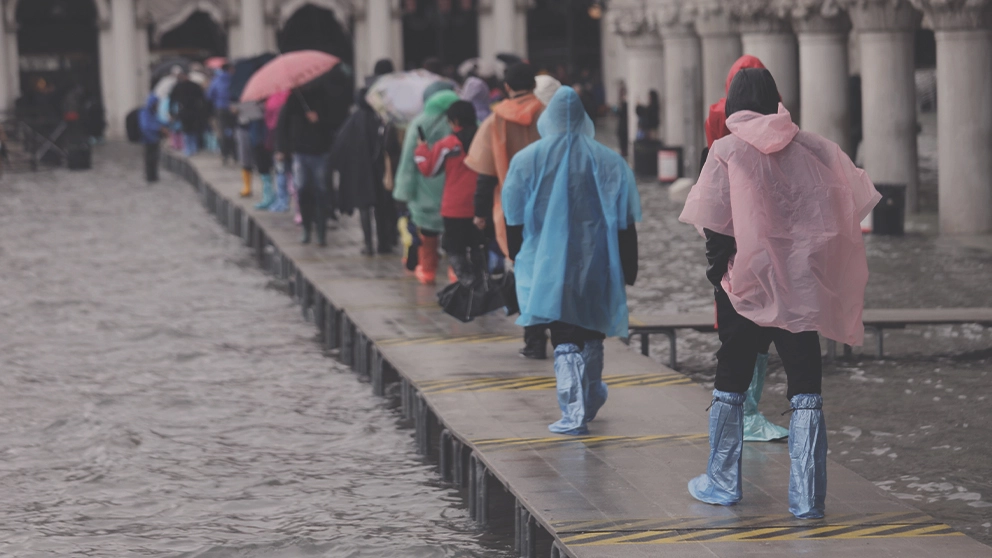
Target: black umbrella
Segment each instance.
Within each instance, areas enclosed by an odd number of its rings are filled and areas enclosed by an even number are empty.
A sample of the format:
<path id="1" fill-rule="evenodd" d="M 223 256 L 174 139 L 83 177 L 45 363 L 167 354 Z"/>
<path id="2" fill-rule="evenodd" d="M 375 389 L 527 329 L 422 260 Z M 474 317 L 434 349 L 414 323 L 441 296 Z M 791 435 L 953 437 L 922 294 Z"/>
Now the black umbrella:
<path id="1" fill-rule="evenodd" d="M 442 289 L 438 294 L 438 300 L 444 312 L 463 322 L 470 322 L 476 317 L 486 314 L 507 306 L 500 283 L 492 278 L 487 270 L 482 269 L 480 273 L 476 274 L 477 279 L 470 286 L 458 281 Z"/>
<path id="2" fill-rule="evenodd" d="M 276 54 L 270 53 L 266 53 L 251 58 L 241 59 L 234 63 L 234 71 L 230 86 L 230 98 L 234 103 L 239 101 L 244 88 L 251 77 L 255 72 L 268 62 L 275 58 Z"/>

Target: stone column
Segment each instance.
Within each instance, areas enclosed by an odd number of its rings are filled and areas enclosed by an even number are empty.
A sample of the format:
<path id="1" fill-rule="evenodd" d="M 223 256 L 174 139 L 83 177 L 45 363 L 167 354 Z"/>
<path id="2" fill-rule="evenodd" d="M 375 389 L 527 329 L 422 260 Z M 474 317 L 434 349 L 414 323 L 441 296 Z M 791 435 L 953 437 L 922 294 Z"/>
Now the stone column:
<path id="1" fill-rule="evenodd" d="M 803 4 L 793 12 L 794 24 L 799 40 L 801 121 L 804 129 L 823 136 L 839 145 L 843 151 L 853 158 L 854 154 L 850 131 L 848 41 L 849 21 L 832 1 L 816 0 L 820 5 Z"/>
<path id="2" fill-rule="evenodd" d="M 927 14 L 936 32 L 937 47 L 939 208 L 941 232 L 945 234 L 986 234 L 992 232 L 992 30 L 992 4 L 987 0 L 978 2 L 914 0 L 914 4 Z"/>
<path id="3" fill-rule="evenodd" d="M 769 0 L 740 0 L 728 4 L 739 17 L 743 52 L 759 58 L 772 74 L 776 81 L 783 103 L 792 114 L 794 120 L 799 121 L 799 83 L 798 52 L 795 37 L 792 33 L 788 20 L 783 17 L 783 10 Z"/>
<path id="4" fill-rule="evenodd" d="M 242 56 L 251 56 L 263 53 L 266 49 L 266 33 L 264 0 L 241 0 L 240 25 L 240 33 L 242 41 Z"/>
<path id="5" fill-rule="evenodd" d="M 496 31 L 495 27 L 491 0 L 487 3 L 485 0 L 480 0 L 477 6 L 477 21 L 478 49 L 479 57 L 483 60 L 494 60 L 496 53 L 495 39 Z"/>
<path id="6" fill-rule="evenodd" d="M 527 33 L 528 23 L 528 10 L 533 6 L 533 0 L 516 0 L 515 8 L 514 43 L 513 53 L 518 55 L 527 60 L 529 54 Z"/>
<path id="7" fill-rule="evenodd" d="M 16 21 L 7 21 L 6 34 L 2 44 L 0 44 L 0 49 L 4 49 L 0 63 L 4 69 L 3 73 L 0 73 L 0 78 L 5 79 L 8 102 L 7 108 L 13 108 L 14 103 L 21 94 L 21 86 L 19 62 L 19 51 L 17 39 L 17 26 Z"/>
<path id="8" fill-rule="evenodd" d="M 691 17 L 685 8 L 686 0 L 665 0 L 658 8 L 664 54 L 665 86 L 665 104 L 663 124 L 665 129 L 665 145 L 683 148 L 685 176 L 693 176 L 698 165 L 703 124 L 701 70 L 701 52 L 699 40 L 694 31 Z"/>
<path id="9" fill-rule="evenodd" d="M 139 100 L 145 99 L 149 93 L 151 85 L 150 82 L 151 76 L 148 27 L 151 21 L 149 14 L 142 14 L 139 19 L 136 31 L 136 43 L 135 47 L 136 53 L 138 93 Z"/>
<path id="10" fill-rule="evenodd" d="M 604 14 L 600 21 L 601 45 L 601 73 L 605 91 L 605 98 L 608 106 L 617 106 L 619 102 L 619 86 L 621 81 L 626 82 L 626 73 L 623 66 L 626 62 L 627 58 L 626 48 L 621 37 L 616 32 L 608 17 Z"/>
<path id="11" fill-rule="evenodd" d="M 379 60 L 386 58 L 393 59 L 394 45 L 399 39 L 393 35 L 392 14 L 392 2 L 369 0 L 366 10 L 366 20 L 367 24 L 369 61 L 372 66 Z M 365 72 L 370 76 L 373 69 L 370 65 Z M 393 60 L 394 64 L 398 66 L 397 61 Z"/>
<path id="12" fill-rule="evenodd" d="M 7 51 L 9 45 L 6 19 L 5 14 L 0 14 L 0 47 L 0 79 L 3 79 L 0 83 L 0 111 L 11 110 L 18 95 L 13 91 L 10 76 L 12 73 L 10 66 L 10 57 Z"/>
<path id="13" fill-rule="evenodd" d="M 405 60 L 403 22 L 403 12 L 399 0 L 390 0 L 392 6 L 390 23 L 392 27 L 392 36 L 394 39 L 392 43 L 392 59 L 397 70 L 404 70 Z"/>
<path id="14" fill-rule="evenodd" d="M 623 38 L 627 54 L 626 77 L 628 96 L 628 127 L 632 144 L 637 134 L 637 123 L 636 108 L 637 104 L 648 104 L 650 90 L 656 90 L 661 100 L 663 111 L 665 103 L 665 58 L 656 20 L 653 13 L 646 11 L 642 8 L 611 9 L 614 29 Z M 659 131 L 659 139 L 664 140 L 664 125 Z"/>
<path id="15" fill-rule="evenodd" d="M 227 29 L 228 58 L 232 60 L 243 57 L 243 41 L 241 33 L 240 19 L 233 18 L 228 22 Z"/>
<path id="16" fill-rule="evenodd" d="M 703 108 L 705 112 L 710 105 L 719 101 L 726 93 L 726 79 L 733 64 L 742 54 L 742 45 L 736 22 L 720 4 L 703 5 L 695 21 L 695 29 L 701 39 L 702 49 L 702 60 Z"/>
<path id="17" fill-rule="evenodd" d="M 119 136 L 123 134 L 126 115 L 140 103 L 138 80 L 138 59 L 136 49 L 137 36 L 135 7 L 134 0 L 113 0 L 111 7 L 111 31 L 113 39 L 114 79 L 116 99 L 113 104 L 107 107 L 108 122 L 111 136 Z"/>
<path id="18" fill-rule="evenodd" d="M 914 213 L 918 208 L 918 166 L 915 71 L 915 42 L 914 33 L 922 16 L 904 0 L 843 0 L 859 38 L 862 87 L 863 140 L 864 168 L 875 183 L 898 183 L 907 185 L 907 210 Z"/>
<path id="19" fill-rule="evenodd" d="M 108 126 L 106 132 L 107 137 L 120 137 L 124 127 L 118 128 L 115 124 L 116 116 L 113 112 L 113 107 L 117 106 L 116 76 L 117 70 L 116 66 L 115 45 L 109 18 L 99 20 L 98 44 L 100 84 L 102 95 L 102 99 Z"/>
<path id="20" fill-rule="evenodd" d="M 492 14 L 494 31 L 493 36 L 495 54 L 506 53 L 512 53 L 517 54 L 517 48 L 516 29 L 517 24 L 515 0 L 492 0 Z"/>

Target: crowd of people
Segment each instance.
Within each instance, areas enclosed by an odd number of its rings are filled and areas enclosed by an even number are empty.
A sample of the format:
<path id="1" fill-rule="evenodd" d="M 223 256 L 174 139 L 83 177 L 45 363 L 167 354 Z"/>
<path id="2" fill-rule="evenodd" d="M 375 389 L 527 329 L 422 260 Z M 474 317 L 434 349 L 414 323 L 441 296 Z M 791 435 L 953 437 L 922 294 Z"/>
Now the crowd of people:
<path id="1" fill-rule="evenodd" d="M 285 212 L 294 181 L 303 243 L 327 244 L 327 221 L 335 210 L 360 213 L 366 255 L 391 254 L 403 238 L 403 262 L 422 284 L 435 284 L 441 249 L 447 254 L 449 282 L 472 286 L 484 275 L 512 270 L 524 339 L 523 357 L 544 360 L 550 334 L 561 419 L 548 426 L 555 434 L 584 435 L 609 396 L 603 378 L 605 338 L 628 335 L 626 288 L 637 280 L 640 200 L 634 175 L 623 156 L 596 141 L 587 103 L 576 90 L 522 62 L 506 67 L 496 104 L 491 87 L 474 75 L 459 85 L 440 78 L 423 91 L 423 111 L 402 129 L 371 107 L 362 88 L 351 108 L 337 106 L 321 87 L 307 85 L 250 107 L 225 100 L 226 68 L 203 95 L 219 115 L 219 149 L 225 162 L 236 155 L 245 170 L 244 196 L 251 195 L 251 169 L 263 175 L 263 198 L 257 208 Z M 709 504 L 730 505 L 742 500 L 741 458 L 747 416 L 749 433 L 768 426 L 756 409 L 770 344 L 774 342 L 787 376 L 792 415 L 789 429 L 762 439 L 788 437 L 792 468 L 789 484 L 789 510 L 799 518 L 823 517 L 826 482 L 826 433 L 822 410 L 819 334 L 846 344 L 862 343 L 861 316 L 868 268 L 859 224 L 880 198 L 867 176 L 835 144 L 798 128 L 782 104 L 773 76 L 753 57 L 744 57 L 729 71 L 726 98 L 713 106 L 706 124 L 708 148 L 704 166 L 679 219 L 695 227 L 705 239 L 706 278 L 713 284 L 720 343 L 709 423 L 710 455 L 705 473 L 688 484 L 691 496 Z M 154 95 L 141 115 L 150 175 L 164 124 L 157 117 Z M 655 95 L 639 114 L 646 135 L 659 124 L 658 100 Z M 172 102 L 186 135 L 201 130 L 183 120 L 183 109 L 196 104 L 186 96 Z M 390 62 L 381 60 L 367 85 L 394 71 Z"/>

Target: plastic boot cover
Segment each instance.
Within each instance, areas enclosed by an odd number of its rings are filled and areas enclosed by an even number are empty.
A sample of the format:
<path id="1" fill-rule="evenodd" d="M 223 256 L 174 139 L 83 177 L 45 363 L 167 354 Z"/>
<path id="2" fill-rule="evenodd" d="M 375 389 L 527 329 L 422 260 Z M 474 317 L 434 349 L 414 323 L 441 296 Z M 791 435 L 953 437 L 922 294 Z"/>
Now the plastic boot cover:
<path id="1" fill-rule="evenodd" d="M 554 357 L 554 363 L 558 403 L 562 414 L 562 418 L 548 427 L 550 431 L 558 434 L 583 435 L 590 433 L 585 423 L 586 416 L 584 386 L 586 366 L 583 356 L 576 344 L 564 343 L 555 348 Z"/>
<path id="2" fill-rule="evenodd" d="M 822 410 L 822 397 L 817 394 L 799 394 L 792 397 L 791 402 L 793 412 L 790 425 L 789 448 L 791 467 L 789 487 L 789 510 L 795 517 L 803 519 L 815 519 L 824 517 L 826 486 L 827 482 L 826 473 L 827 442 L 824 416 Z"/>
<path id="3" fill-rule="evenodd" d="M 275 203 L 276 199 L 273 184 L 272 176 L 268 174 L 261 175 L 261 180 L 263 188 L 263 197 L 261 201 L 253 207 L 260 210 L 271 208 L 270 207 Z"/>
<path id="4" fill-rule="evenodd" d="M 756 362 L 752 381 L 746 393 L 746 398 L 744 404 L 744 440 L 762 442 L 782 439 L 788 437 L 788 430 L 782 427 L 769 422 L 758 409 L 758 404 L 761 398 L 764 382 L 767 372 L 768 354 L 759 354 Z"/>
<path id="5" fill-rule="evenodd" d="M 585 417 L 585 423 L 591 422 L 596 416 L 599 410 L 606 402 L 608 395 L 607 385 L 602 380 L 602 375 L 604 364 L 603 342 L 599 340 L 593 340 L 584 342 L 585 347 L 582 353 L 585 366 L 584 385 Z"/>
<path id="6" fill-rule="evenodd" d="M 690 481 L 688 485 L 689 492 L 696 499 L 706 503 L 720 505 L 734 505 L 742 499 L 741 462 L 743 443 L 743 406 L 745 394 L 713 390 L 714 399 L 710 409 L 709 428 L 710 454 L 706 473 Z"/>
<path id="7" fill-rule="evenodd" d="M 282 162 L 276 162 L 277 169 L 276 174 L 276 200 L 268 209 L 273 212 L 283 212 L 288 211 L 289 207 L 288 177 L 286 170 L 278 170 L 284 167 Z"/>

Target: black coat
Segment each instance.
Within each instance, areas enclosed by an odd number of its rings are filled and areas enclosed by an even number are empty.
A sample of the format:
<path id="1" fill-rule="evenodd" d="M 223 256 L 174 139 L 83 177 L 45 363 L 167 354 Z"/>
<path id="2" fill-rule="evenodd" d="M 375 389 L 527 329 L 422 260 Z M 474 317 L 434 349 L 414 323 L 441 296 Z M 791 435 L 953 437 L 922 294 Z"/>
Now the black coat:
<path id="1" fill-rule="evenodd" d="M 381 119 L 364 100 L 360 100 L 357 110 L 351 114 L 339 130 L 331 152 L 331 166 L 340 173 L 339 203 L 337 208 L 344 213 L 351 214 L 354 209 L 364 209 L 375 204 L 385 196 L 385 188 L 383 182 L 385 167 L 385 127 Z"/>
<path id="2" fill-rule="evenodd" d="M 172 90 L 170 97 L 173 108 L 182 126 L 184 132 L 190 134 L 196 134 L 204 132 L 206 128 L 207 104 L 203 88 L 193 81 L 187 80 L 176 84 Z"/>

